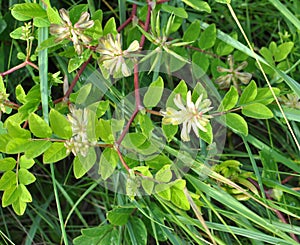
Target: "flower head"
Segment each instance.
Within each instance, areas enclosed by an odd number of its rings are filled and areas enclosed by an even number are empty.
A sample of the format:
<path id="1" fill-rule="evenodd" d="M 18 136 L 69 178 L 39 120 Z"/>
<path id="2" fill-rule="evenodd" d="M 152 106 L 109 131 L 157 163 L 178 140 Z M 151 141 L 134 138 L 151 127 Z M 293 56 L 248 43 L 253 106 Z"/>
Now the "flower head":
<path id="1" fill-rule="evenodd" d="M 286 106 L 292 108 L 296 109 L 300 109 L 300 98 L 295 94 L 287 94 L 286 96 L 282 96 L 280 99 Z"/>
<path id="2" fill-rule="evenodd" d="M 232 55 L 229 55 L 228 57 L 229 69 L 222 67 L 217 67 L 218 72 L 226 72 L 229 74 L 222 76 L 218 77 L 215 82 L 219 85 L 220 89 L 229 88 L 231 84 L 232 81 L 234 85 L 239 91 L 239 87 L 238 82 L 239 81 L 244 84 L 248 84 L 253 74 L 245 72 L 239 72 L 243 69 L 249 64 L 245 61 L 240 64 L 235 68 L 234 67 L 234 60 Z"/>
<path id="3" fill-rule="evenodd" d="M 83 49 L 82 44 L 88 44 L 91 40 L 92 39 L 83 33 L 86 29 L 90 28 L 94 25 L 94 21 L 93 20 L 89 20 L 90 16 L 88 12 L 83 12 L 80 17 L 78 21 L 73 25 L 70 19 L 68 11 L 64 9 L 60 9 L 60 13 L 61 19 L 62 19 L 61 24 L 51 24 L 50 28 L 50 32 L 52 35 L 56 35 L 58 36 L 55 41 L 59 42 L 66 38 L 72 40 L 76 51 L 79 55 L 82 53 Z"/>
<path id="4" fill-rule="evenodd" d="M 99 62 L 103 64 L 104 68 L 112 75 L 116 73 L 120 73 L 121 72 L 124 76 L 128 76 L 131 75 L 131 71 L 126 63 L 126 58 L 130 58 L 130 54 L 136 52 L 139 48 L 139 44 L 137 40 L 133 41 L 126 50 L 122 50 L 122 47 L 121 38 L 120 34 L 117 34 L 115 38 L 114 38 L 112 34 L 108 34 L 107 36 L 100 39 L 98 47 L 97 46 L 96 51 L 100 53 L 101 55 Z"/>
<path id="5" fill-rule="evenodd" d="M 189 141 L 190 139 L 189 135 L 192 128 L 197 137 L 199 137 L 198 129 L 204 132 L 207 132 L 206 126 L 209 122 L 209 119 L 213 117 L 209 115 L 203 115 L 212 109 L 214 107 L 210 107 L 211 103 L 210 99 L 203 99 L 203 94 L 200 95 L 197 100 L 196 103 L 192 102 L 191 90 L 187 92 L 186 105 L 184 105 L 181 98 L 181 94 L 176 94 L 174 101 L 175 105 L 180 109 L 178 110 L 173 109 L 175 108 L 167 107 L 166 111 L 160 111 L 164 117 L 162 121 L 163 124 L 170 124 L 175 125 L 184 124 L 181 133 L 181 139 L 184 141 Z"/>
<path id="6" fill-rule="evenodd" d="M 64 144 L 67 150 L 67 152 L 72 152 L 75 156 L 79 154 L 80 154 L 84 157 L 86 157 L 88 153 L 89 148 L 95 146 L 97 142 L 91 141 L 88 138 L 87 132 L 88 122 L 88 111 L 86 108 L 82 109 L 76 109 L 72 106 L 70 106 L 70 110 L 71 114 L 68 114 L 67 117 L 71 124 L 72 130 L 72 138 L 66 141 L 65 142 Z"/>

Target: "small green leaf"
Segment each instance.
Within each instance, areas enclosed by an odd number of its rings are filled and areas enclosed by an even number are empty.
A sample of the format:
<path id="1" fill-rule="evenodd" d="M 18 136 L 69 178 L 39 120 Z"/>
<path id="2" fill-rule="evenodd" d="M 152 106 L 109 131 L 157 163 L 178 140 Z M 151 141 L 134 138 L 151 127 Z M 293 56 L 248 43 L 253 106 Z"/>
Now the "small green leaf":
<path id="1" fill-rule="evenodd" d="M 15 158 L 10 157 L 6 158 L 0 159 L 0 171 L 4 172 L 13 170 L 14 169 L 16 164 L 16 160 L 14 159 Z"/>
<path id="2" fill-rule="evenodd" d="M 117 35 L 116 23 L 114 17 L 111 17 L 106 23 L 103 30 L 103 36 L 107 36 L 105 35 L 109 34 Z"/>
<path id="3" fill-rule="evenodd" d="M 168 142 L 170 142 L 176 134 L 178 130 L 178 125 L 167 125 L 163 124 L 162 127 L 164 134 L 166 137 Z"/>
<path id="4" fill-rule="evenodd" d="M 173 163 L 171 159 L 170 159 L 165 155 L 160 155 L 156 156 L 157 157 L 151 159 L 151 160 L 146 161 L 147 166 L 148 166 L 153 169 L 161 169 L 161 167 L 168 164 L 172 164 Z"/>
<path id="5" fill-rule="evenodd" d="M 110 148 L 106 148 L 103 152 L 100 157 L 99 170 L 99 174 L 101 174 L 101 177 L 105 180 L 110 177 L 113 173 L 116 167 L 119 160 L 119 158 L 118 154 L 114 149 Z"/>
<path id="6" fill-rule="evenodd" d="M 28 185 L 34 182 L 35 182 L 36 179 L 35 176 L 26 169 L 24 168 L 20 168 L 18 173 L 19 183 L 21 184 Z"/>
<path id="7" fill-rule="evenodd" d="M 11 120 L 6 123 L 6 127 L 9 135 L 14 138 L 20 138 L 27 139 L 31 138 L 31 136 L 30 131 L 24 129 L 20 127 L 20 125 L 16 123 Z"/>
<path id="8" fill-rule="evenodd" d="M 22 26 L 15 29 L 15 30 L 10 33 L 10 37 L 14 39 L 21 39 L 22 33 L 23 35 L 23 30 Z"/>
<path id="9" fill-rule="evenodd" d="M 217 34 L 216 25 L 214 24 L 212 24 L 208 26 L 200 36 L 199 43 L 198 41 L 199 48 L 205 50 L 210 48 L 214 46 L 216 41 L 216 32 Z"/>
<path id="10" fill-rule="evenodd" d="M 29 139 L 17 138 L 13 138 L 7 143 L 5 152 L 9 154 L 15 154 L 19 153 L 24 152 L 28 149 L 30 140 Z"/>
<path id="11" fill-rule="evenodd" d="M 182 190 L 175 188 L 171 188 L 171 202 L 176 206 L 184 210 L 188 210 L 190 209 L 190 205 L 188 200 L 183 190 Z"/>
<path id="12" fill-rule="evenodd" d="M 12 186 L 16 185 L 16 173 L 12 171 L 8 171 L 6 172 L 2 175 L 2 176 L 0 180 L 0 190 L 2 190 L 2 191 L 7 189 L 11 187 Z"/>
<path id="13" fill-rule="evenodd" d="M 208 13 L 211 13 L 211 9 L 208 3 L 203 1 L 197 0 L 182 0 L 185 4 L 189 6 L 198 11 L 204 11 Z"/>
<path id="14" fill-rule="evenodd" d="M 30 131 L 32 132 L 34 136 L 41 138 L 46 138 L 51 137 L 52 133 L 50 126 L 45 122 L 46 121 L 34 113 L 31 113 L 28 118 L 29 126 Z"/>
<path id="15" fill-rule="evenodd" d="M 199 52 L 195 52 L 192 56 L 192 62 L 193 74 L 196 78 L 200 78 L 204 75 L 205 75 L 208 70 L 210 63 L 209 59 L 206 54 Z M 199 84 L 201 83 L 196 83 Z M 195 90 L 196 86 L 194 89 Z"/>
<path id="16" fill-rule="evenodd" d="M 160 182 L 165 182 L 165 183 L 169 182 L 172 178 L 172 173 L 171 168 L 170 170 L 171 165 L 164 165 L 155 175 L 155 179 Z"/>
<path id="17" fill-rule="evenodd" d="M 53 131 L 57 136 L 62 138 L 63 139 L 67 139 L 71 138 L 72 134 L 72 131 L 71 124 L 64 115 L 61 114 L 57 111 L 55 109 L 51 109 L 50 113 L 49 114 L 50 124 Z"/>
<path id="18" fill-rule="evenodd" d="M 235 113 L 229 113 L 225 115 L 226 125 L 235 132 L 241 133 L 242 134 L 246 136 L 248 135 L 248 127 L 247 123 L 244 119 L 244 118 L 239 115 Z"/>
<path id="19" fill-rule="evenodd" d="M 25 154 L 27 158 L 35 158 L 37 157 L 46 151 L 52 144 L 50 141 L 46 141 L 46 140 L 44 141 L 32 141 L 28 142 L 28 146 L 25 150 Z"/>
<path id="20" fill-rule="evenodd" d="M 63 142 L 54 142 L 45 152 L 43 156 L 43 162 L 46 163 L 52 163 L 57 162 L 63 159 L 68 156 L 66 149 Z"/>
<path id="21" fill-rule="evenodd" d="M 151 108 L 157 106 L 157 105 L 161 99 L 162 94 L 164 89 L 164 83 L 163 79 L 159 76 L 156 81 L 152 82 L 148 88 L 148 89 L 145 94 L 143 101 L 145 107 L 147 108 Z"/>
<path id="22" fill-rule="evenodd" d="M 176 94 L 181 94 L 181 98 L 184 100 L 186 99 L 186 95 L 188 91 L 187 85 L 186 84 L 184 80 L 181 80 L 180 82 L 175 88 L 170 95 L 167 100 L 166 106 L 169 107 L 171 107 L 175 109 L 177 108 L 174 102 L 174 97 L 175 99 Z"/>
<path id="23" fill-rule="evenodd" d="M 83 85 L 77 92 L 72 94 L 72 102 L 76 104 L 84 104 L 87 100 L 89 97 L 92 87 L 92 83 L 88 83 L 88 84 Z"/>
<path id="24" fill-rule="evenodd" d="M 231 109 L 235 106 L 237 102 L 239 97 L 237 89 L 233 86 L 231 86 L 229 91 L 227 92 L 222 100 L 220 105 L 218 109 L 218 111 L 227 111 Z"/>
<path id="25" fill-rule="evenodd" d="M 255 102 L 261 103 L 262 104 L 267 105 L 273 102 L 274 100 L 274 98 L 270 89 L 268 88 L 258 88 L 257 90 L 257 94 L 255 100 Z M 280 92 L 280 89 L 276 87 L 273 87 L 272 89 L 276 96 L 279 96 Z"/>
<path id="26" fill-rule="evenodd" d="M 107 213 L 107 218 L 108 220 L 111 224 L 121 226 L 126 224 L 129 218 L 133 212 L 135 210 L 132 208 L 115 208 Z"/>
<path id="27" fill-rule="evenodd" d="M 162 4 L 161 7 L 161 9 L 171 14 L 175 14 L 174 15 L 179 17 L 182 18 L 188 18 L 188 15 L 184 8 L 178 7 L 176 7 L 169 5 Z"/>
<path id="28" fill-rule="evenodd" d="M 243 105 L 253 101 L 256 98 L 257 94 L 257 86 L 255 82 L 255 81 L 252 80 L 249 84 L 244 90 L 241 96 L 238 104 L 241 105 Z"/>
<path id="29" fill-rule="evenodd" d="M 26 209 L 27 205 L 27 203 L 23 201 L 19 198 L 17 200 L 12 203 L 12 206 L 15 213 L 20 216 L 23 215 Z"/>
<path id="30" fill-rule="evenodd" d="M 15 90 L 17 100 L 23 104 L 26 103 L 27 99 L 26 101 L 26 94 L 22 86 L 20 85 L 22 84 L 18 84 Z"/>
<path id="31" fill-rule="evenodd" d="M 282 61 L 287 58 L 287 57 L 293 48 L 294 47 L 294 43 L 292 42 L 285 42 L 278 46 L 278 47 L 274 53 L 274 58 L 276 62 L 278 62 Z"/>
<path id="32" fill-rule="evenodd" d="M 126 148 L 133 149 L 137 149 L 142 145 L 144 144 L 147 139 L 143 134 L 139 133 L 127 133 L 122 142 L 122 146 Z"/>
<path id="33" fill-rule="evenodd" d="M 26 187 L 25 185 L 21 184 L 19 184 L 18 187 L 19 190 L 20 188 L 20 194 L 19 198 L 24 202 L 32 202 L 32 197 L 30 193 Z"/>
<path id="34" fill-rule="evenodd" d="M 97 126 L 99 133 L 99 137 L 106 143 L 113 143 L 114 141 L 114 137 L 112 131 L 111 120 L 108 120 L 100 119 L 98 124 Z"/>
<path id="35" fill-rule="evenodd" d="M 11 13 L 14 18 L 20 21 L 26 21 L 31 19 L 35 17 L 45 18 L 47 17 L 47 13 L 46 12 L 39 4 L 35 3 L 23 3 L 21 4 L 15 4 L 12 8 Z"/>
<path id="36" fill-rule="evenodd" d="M 77 56 L 75 57 L 70 59 L 68 65 L 68 72 L 70 73 L 74 71 L 80 67 L 85 61 L 85 59 L 81 56 Z"/>
<path id="37" fill-rule="evenodd" d="M 268 119 L 273 117 L 273 113 L 272 112 L 269 108 L 264 105 L 260 103 L 255 103 L 248 105 L 244 106 L 242 110 L 242 114 L 249 117 L 259 119 Z"/>
<path id="38" fill-rule="evenodd" d="M 52 6 L 47 6 L 46 10 L 49 21 L 53 24 L 60 24 L 61 20 L 60 16 L 57 10 L 51 7 Z"/>
<path id="39" fill-rule="evenodd" d="M 20 168 L 29 169 L 34 165 L 35 161 L 34 162 L 33 158 L 29 158 L 25 155 L 22 155 L 20 158 L 19 162 L 20 166 Z M 50 145 L 52 144 L 49 141 Z"/>
<path id="40" fill-rule="evenodd" d="M 75 6 L 74 4 L 69 12 L 70 19 L 73 24 L 75 24 L 79 19 L 82 13 L 88 11 L 88 5 L 86 4 L 75 4 Z"/>
<path id="41" fill-rule="evenodd" d="M 107 100 L 105 101 L 100 101 L 98 104 L 97 110 L 96 112 L 97 118 L 99 118 L 105 114 L 109 107 L 109 101 Z"/>
<path id="42" fill-rule="evenodd" d="M 2 200 L 2 207 L 6 207 L 10 205 L 17 200 L 19 196 L 19 192 L 17 190 L 17 186 L 15 185 L 11 185 L 11 186 L 5 189 L 3 193 Z"/>
<path id="43" fill-rule="evenodd" d="M 143 134 L 149 139 L 151 137 L 154 126 L 150 117 L 146 114 L 141 114 L 140 112 L 137 117 Z"/>
<path id="44" fill-rule="evenodd" d="M 50 26 L 50 22 L 47 18 L 35 17 L 33 19 L 33 24 L 34 26 L 42 28 L 43 27 L 48 27 Z"/>
<path id="45" fill-rule="evenodd" d="M 183 37 L 183 41 L 186 42 L 193 42 L 198 39 L 198 38 L 200 34 L 201 28 L 199 20 L 195 20 L 195 21 L 191 23 L 184 33 Z"/>
<path id="46" fill-rule="evenodd" d="M 206 143 L 211 144 L 212 144 L 213 140 L 213 132 L 212 127 L 210 123 L 208 123 L 205 127 L 207 131 L 208 132 L 205 132 L 201 130 L 198 131 L 199 133 L 200 138 L 206 142 Z"/>
<path id="47" fill-rule="evenodd" d="M 75 157 L 74 162 L 74 175 L 76 178 L 80 178 L 81 177 L 86 173 L 93 167 L 95 163 L 97 158 L 95 150 L 93 147 L 90 147 L 86 156 L 84 157 L 79 154 Z"/>
<path id="48" fill-rule="evenodd" d="M 171 199 L 171 190 L 169 185 L 167 184 L 161 183 L 163 184 L 157 184 L 155 187 L 155 191 L 157 194 L 157 195 L 166 200 L 170 201 Z"/>

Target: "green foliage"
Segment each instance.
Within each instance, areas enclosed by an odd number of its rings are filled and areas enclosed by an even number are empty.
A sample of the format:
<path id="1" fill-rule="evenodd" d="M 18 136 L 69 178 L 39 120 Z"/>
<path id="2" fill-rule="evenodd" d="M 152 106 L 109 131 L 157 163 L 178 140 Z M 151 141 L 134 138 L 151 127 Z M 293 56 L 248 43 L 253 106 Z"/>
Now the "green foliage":
<path id="1" fill-rule="evenodd" d="M 299 69 L 299 22 L 296 17 L 299 4 L 294 1 L 282 3 L 276 0 L 247 3 L 247 15 L 242 11 L 243 4 L 228 0 L 204 1 L 195 0 L 171 1 L 109 1 L 100 5 L 91 0 L 86 3 L 46 0 L 39 4 L 26 1 L 15 4 L 2 2 L 0 14 L 0 186 L 2 206 L 1 236 L 5 244 L 30 244 L 34 243 L 67 244 L 73 239 L 73 244 L 203 244 L 298 244 L 300 196 L 296 189 L 298 183 L 300 102 Z M 244 45 L 243 32 L 249 39 L 249 48 Z M 10 206 L 17 215 L 22 217 L 12 216 Z M 277 101 L 283 105 L 283 111 L 278 106 Z"/>

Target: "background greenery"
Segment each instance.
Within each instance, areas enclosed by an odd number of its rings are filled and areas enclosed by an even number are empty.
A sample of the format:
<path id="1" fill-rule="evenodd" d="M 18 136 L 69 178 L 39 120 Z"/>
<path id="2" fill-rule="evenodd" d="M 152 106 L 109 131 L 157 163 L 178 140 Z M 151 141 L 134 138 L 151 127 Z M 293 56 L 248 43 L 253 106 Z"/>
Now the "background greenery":
<path id="1" fill-rule="evenodd" d="M 300 87 L 298 82 L 300 78 L 299 63 L 300 2 L 295 0 L 241 1 L 206 1 L 207 5 L 201 5 L 199 1 L 186 1 L 172 0 L 157 4 L 156 8 L 161 8 L 162 30 L 171 14 L 175 11 L 177 28 L 169 37 L 192 43 L 170 49 L 200 66 L 210 80 L 215 81 L 228 73 L 218 71 L 217 66 L 229 68 L 227 57 L 233 55 L 236 67 L 246 60 L 248 64 L 241 72 L 251 73 L 254 81 L 250 85 L 239 82 L 236 90 L 227 88 L 221 89 L 218 82 L 213 84 L 223 99 L 224 112 L 239 104 L 229 105 L 232 100 L 238 100 L 248 88 L 249 95 L 244 95 L 244 101 L 259 91 L 261 97 L 255 96 L 252 101 L 265 103 L 271 111 L 271 116 L 252 115 L 254 110 L 239 112 L 247 122 L 247 132 L 240 126 L 229 125 L 224 149 L 218 161 L 212 164 L 200 150 L 197 157 L 199 162 L 213 165 L 212 169 L 201 166 L 192 168 L 183 178 L 186 182 L 185 194 L 189 205 L 168 200 L 157 194 L 133 198 L 110 191 L 97 183 L 88 174 L 76 180 L 73 173 L 73 156 L 69 156 L 53 165 L 44 164 L 42 157 L 34 158 L 34 165 L 29 169 L 36 179 L 28 186 L 33 202 L 28 202 L 25 213 L 19 217 L 11 206 L 0 208 L 0 244 L 194 244 L 298 244 L 300 238 L 299 149 L 300 132 L 299 127 L 300 118 L 299 105 Z M 45 80 L 49 81 L 50 94 L 46 89 L 40 100 L 35 101 L 37 94 L 33 93 L 25 101 L 36 105 L 37 114 L 54 107 L 63 114 L 67 113 L 66 104 L 54 102 L 64 96 L 61 81 L 52 76 L 50 80 L 44 67 L 39 65 L 40 73 L 29 65 L 2 77 L 10 101 L 21 105 L 16 88 L 20 83 L 26 93 L 34 87 L 40 88 Z M 10 9 L 16 4 L 31 1 L 0 1 L 0 72 L 5 72 L 23 62 L 26 54 L 26 41 L 11 37 L 10 33 L 25 23 L 13 17 Z M 148 5 L 146 1 L 90 1 L 51 1 L 51 7 L 58 9 L 71 9 L 82 4 L 88 4 L 88 11 L 92 14 L 100 8 L 103 12 L 103 28 L 112 16 L 118 28 L 130 16 L 133 4 L 137 5 L 137 16 L 143 23 L 146 19 Z M 84 62 L 84 58 L 71 69 L 67 55 L 59 53 L 67 48 L 56 46 L 46 52 L 35 50 L 47 35 L 41 31 L 35 34 L 36 39 L 33 43 L 31 62 L 46 65 L 50 74 L 61 70 L 61 78 L 65 73 L 71 82 L 76 75 L 76 70 Z M 132 76 L 119 82 L 106 98 L 113 103 L 134 89 Z M 125 49 L 135 38 L 139 41 L 143 33 L 137 26 L 130 24 L 121 31 Z M 97 60 L 93 60 L 82 74 L 73 91 L 74 94 L 82 88 L 89 74 L 98 70 Z M 140 81 L 140 87 L 149 86 L 160 74 L 144 72 Z M 290 128 L 269 92 L 268 81 L 274 89 L 285 112 Z M 178 80 L 163 75 L 165 87 L 172 90 L 179 84 Z M 9 114 L 1 113 L 1 135 L 4 140 L 3 121 L 17 113 L 15 109 Z M 144 50 L 153 50 L 157 47 L 147 39 Z M 49 107 L 42 103 L 45 97 L 49 97 Z M 292 104 L 287 94 L 296 96 Z M 205 170 L 209 178 L 199 178 Z M 1 150 L 2 159 L 8 156 L 5 151 Z M 178 133 L 173 142 L 181 140 Z M 18 159 L 17 154 L 10 154 L 11 158 Z M 195 195 L 190 199 L 187 191 Z M 255 57 L 251 48 L 260 56 Z M 248 38 L 249 47 L 242 30 Z M 1 172 L 6 172 L 2 164 Z M 173 147 L 168 150 L 171 156 Z M 239 186 L 247 190 L 246 194 Z M 262 66 L 262 73 L 257 58 Z M 11 107 L 15 104 L 5 104 Z"/>

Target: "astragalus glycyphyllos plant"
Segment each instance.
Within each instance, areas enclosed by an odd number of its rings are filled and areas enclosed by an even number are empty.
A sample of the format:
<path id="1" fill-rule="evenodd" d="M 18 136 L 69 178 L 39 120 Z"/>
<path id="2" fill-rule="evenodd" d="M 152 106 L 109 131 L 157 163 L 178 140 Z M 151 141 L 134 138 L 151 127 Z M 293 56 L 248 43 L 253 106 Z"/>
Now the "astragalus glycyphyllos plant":
<path id="1" fill-rule="evenodd" d="M 57 3 L 47 0 L 40 3 L 32 2 L 19 3 L 10 6 L 10 14 L 0 13 L 0 49 L 3 54 L 0 58 L 0 105 L 1 111 L 0 134 L 0 189 L 2 193 L 1 226 L 0 233 L 5 243 L 93 244 L 298 244 L 300 231 L 299 222 L 299 194 L 296 179 L 299 175 L 299 105 L 300 86 L 296 81 L 300 79 L 297 69 L 298 32 L 299 24 L 290 10 L 277 0 L 266 2 L 279 10 L 272 9 L 276 15 L 282 14 L 288 24 L 273 22 L 292 35 L 273 32 L 273 38 L 266 43 L 264 37 L 255 35 L 249 48 L 244 45 L 243 37 L 232 25 L 249 26 L 246 33 L 252 35 L 250 16 L 259 3 L 248 3 L 246 10 L 243 4 L 222 0 L 210 2 L 189 0 L 179 1 L 102 1 L 101 6 L 96 1 L 76 2 L 70 6 L 66 3 Z M 5 47 L 8 43 L 12 45 L 10 53 Z M 248 23 L 241 25 L 239 19 Z M 271 79 L 268 87 L 264 85 Z"/>

